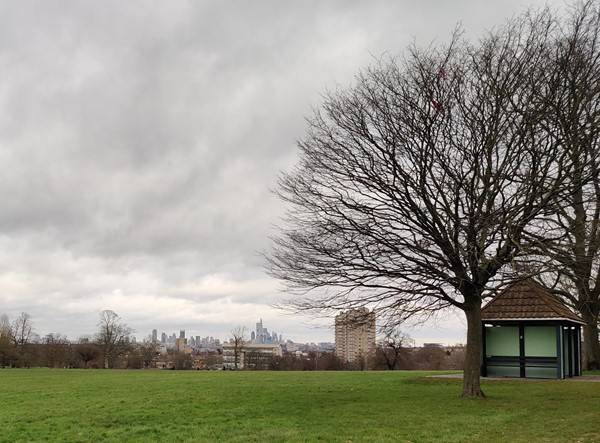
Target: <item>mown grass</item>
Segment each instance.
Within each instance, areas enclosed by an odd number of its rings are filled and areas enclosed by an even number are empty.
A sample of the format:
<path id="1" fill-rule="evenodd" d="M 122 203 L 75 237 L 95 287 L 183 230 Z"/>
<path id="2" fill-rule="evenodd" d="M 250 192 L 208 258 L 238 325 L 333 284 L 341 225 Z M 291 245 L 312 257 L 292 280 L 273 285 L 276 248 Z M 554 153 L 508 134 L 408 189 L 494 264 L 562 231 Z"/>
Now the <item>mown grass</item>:
<path id="1" fill-rule="evenodd" d="M 0 442 L 62 441 L 67 442 L 146 442 L 157 441 L 180 442 L 507 442 L 600 442 L 600 424 L 599 417 L 600 383 L 565 381 L 483 381 L 488 398 L 484 400 L 467 400 L 459 398 L 461 380 L 426 378 L 424 373 L 404 372 L 236 372 L 59 370 L 0 370 Z"/>

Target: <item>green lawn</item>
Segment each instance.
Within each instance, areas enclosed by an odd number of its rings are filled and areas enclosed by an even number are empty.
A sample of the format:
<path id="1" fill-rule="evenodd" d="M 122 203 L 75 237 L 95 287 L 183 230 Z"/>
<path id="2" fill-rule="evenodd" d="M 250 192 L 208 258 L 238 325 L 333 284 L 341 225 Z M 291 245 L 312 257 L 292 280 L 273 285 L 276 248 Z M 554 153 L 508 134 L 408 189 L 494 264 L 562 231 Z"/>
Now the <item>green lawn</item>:
<path id="1" fill-rule="evenodd" d="M 484 400 L 459 399 L 461 380 L 424 378 L 424 373 L 404 372 L 210 372 L 199 371 L 27 370 L 0 370 L 0 442 L 62 441 L 67 442 L 152 442 L 487 442 L 600 442 L 600 383 L 565 381 L 482 381 L 488 398 Z"/>

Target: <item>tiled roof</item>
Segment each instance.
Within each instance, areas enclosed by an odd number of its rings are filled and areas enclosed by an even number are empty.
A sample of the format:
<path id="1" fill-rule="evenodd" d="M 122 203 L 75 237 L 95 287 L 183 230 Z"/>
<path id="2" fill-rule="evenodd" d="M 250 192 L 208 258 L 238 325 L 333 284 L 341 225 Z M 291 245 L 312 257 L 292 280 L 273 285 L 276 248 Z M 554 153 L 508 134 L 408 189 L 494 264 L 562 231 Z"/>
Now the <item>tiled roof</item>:
<path id="1" fill-rule="evenodd" d="M 482 310 L 482 320 L 512 320 L 535 319 L 544 319 L 557 320 L 562 319 L 572 321 L 579 323 L 583 323 L 577 315 L 571 311 L 556 297 L 546 288 L 531 280 L 525 280 L 511 284 L 490 301 Z"/>

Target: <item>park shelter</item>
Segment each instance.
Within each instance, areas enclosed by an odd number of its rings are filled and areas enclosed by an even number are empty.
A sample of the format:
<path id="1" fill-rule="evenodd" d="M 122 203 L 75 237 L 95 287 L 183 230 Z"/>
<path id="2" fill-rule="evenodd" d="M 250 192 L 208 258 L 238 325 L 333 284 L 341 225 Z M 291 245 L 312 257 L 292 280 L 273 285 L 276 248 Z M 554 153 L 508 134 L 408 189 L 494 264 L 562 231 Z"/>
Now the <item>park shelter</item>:
<path id="1" fill-rule="evenodd" d="M 546 288 L 532 280 L 524 280 L 509 285 L 482 308 L 483 340 L 482 376 L 496 377 L 551 378 L 561 379 L 581 375 L 581 325 L 584 324 L 578 316 L 570 310 Z"/>

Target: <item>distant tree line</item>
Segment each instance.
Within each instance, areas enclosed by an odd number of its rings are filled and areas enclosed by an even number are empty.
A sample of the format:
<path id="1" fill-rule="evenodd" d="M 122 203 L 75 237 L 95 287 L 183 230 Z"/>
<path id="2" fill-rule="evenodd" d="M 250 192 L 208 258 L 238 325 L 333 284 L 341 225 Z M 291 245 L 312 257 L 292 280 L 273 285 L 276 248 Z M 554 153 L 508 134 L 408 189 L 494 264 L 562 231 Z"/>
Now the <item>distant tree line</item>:
<path id="1" fill-rule="evenodd" d="M 464 366 L 465 350 L 463 346 L 445 347 L 434 345 L 430 345 L 417 348 L 401 348 L 397 349 L 391 348 L 381 347 L 377 349 L 372 365 L 372 369 L 379 370 L 462 370 Z M 390 358 L 390 356 L 395 356 L 395 358 Z"/>
<path id="2" fill-rule="evenodd" d="M 220 354 L 193 355 L 170 348 L 166 355 L 158 355 L 158 344 L 149 337 L 140 342 L 133 342 L 132 331 L 114 311 L 106 310 L 101 312 L 97 333 L 92 336 L 84 336 L 72 343 L 64 334 L 52 333 L 40 339 L 34 332 L 32 318 L 25 312 L 12 322 L 6 314 L 0 314 L 0 368 L 10 367 L 17 368 L 42 367 L 55 368 L 121 368 L 138 369 L 156 367 L 181 370 L 192 369 L 216 369 L 222 367 L 222 358 Z M 405 345 L 411 340 L 402 334 L 388 336 L 380 341 L 374 356 L 366 366 L 340 360 L 333 352 L 284 352 L 282 356 L 273 355 L 246 349 L 244 370 L 308 371 L 313 370 L 352 370 L 369 369 L 376 370 L 425 369 L 434 370 L 463 368 L 464 350 L 460 347 L 449 349 L 436 346 L 420 348 L 410 348 Z"/>
<path id="3" fill-rule="evenodd" d="M 31 316 L 24 312 L 12 322 L 6 314 L 0 314 L 0 367 L 14 367 L 19 368 L 38 367 L 61 368 L 140 368 L 149 366 L 157 351 L 157 344 L 148 338 L 138 344 L 133 341 L 133 329 L 127 326 L 115 312 L 105 309 L 100 315 L 97 333 L 93 336 L 84 336 L 73 342 L 60 333 L 52 333 L 40 339 L 34 331 Z"/>
<path id="4" fill-rule="evenodd" d="M 377 348 L 373 357 L 364 366 L 359 362 L 346 362 L 338 358 L 334 352 L 324 352 L 310 351 L 306 353 L 284 352 L 282 356 L 270 355 L 252 351 L 246 353 L 245 370 L 310 371 L 337 371 L 344 370 L 349 371 L 366 369 L 371 370 L 463 370 L 465 352 L 463 346 L 447 347 L 432 345 L 416 348 L 401 347 L 396 349 L 381 346 Z"/>

